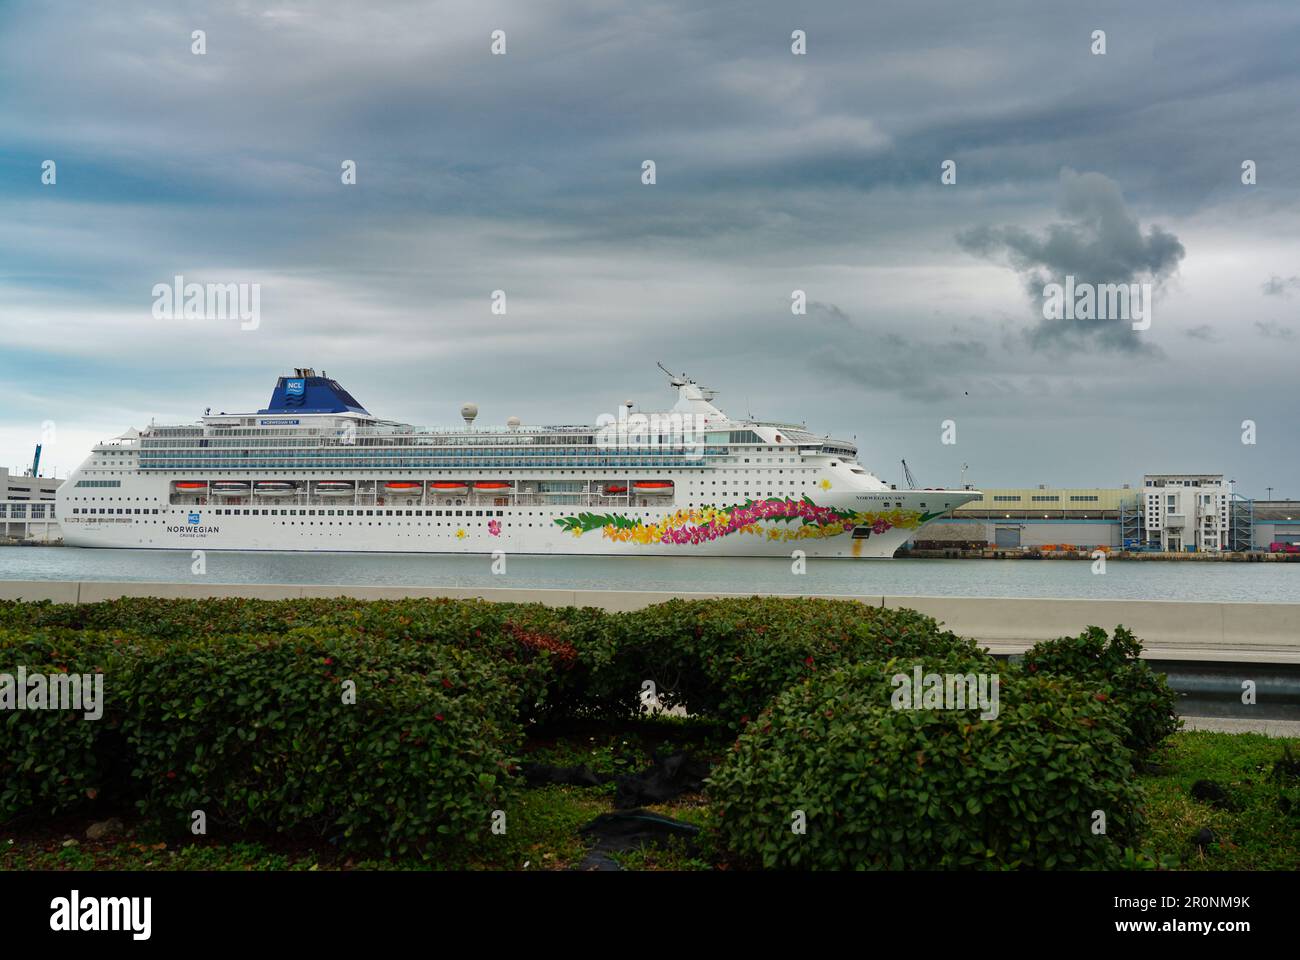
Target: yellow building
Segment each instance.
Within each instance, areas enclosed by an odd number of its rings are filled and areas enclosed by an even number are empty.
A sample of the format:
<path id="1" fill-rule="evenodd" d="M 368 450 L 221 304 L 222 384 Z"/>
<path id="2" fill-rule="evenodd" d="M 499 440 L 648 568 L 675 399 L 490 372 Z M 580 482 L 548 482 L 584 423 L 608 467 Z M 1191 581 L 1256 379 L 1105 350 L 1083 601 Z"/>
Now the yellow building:
<path id="1" fill-rule="evenodd" d="M 953 517 L 1054 519 L 1059 518 L 1084 519 L 1118 518 L 1121 512 L 1140 510 L 1141 490 L 1126 488 L 1060 488 L 1041 486 L 1035 488 L 986 489 L 982 498 L 965 504 L 954 512 Z"/>
<path id="2" fill-rule="evenodd" d="M 954 511 L 951 517 L 934 523 L 915 544 L 922 548 L 944 546 L 948 544 L 979 545 L 1012 548 L 1024 547 L 1117 548 L 1140 541 L 1142 510 L 1141 491 L 1133 488 L 1058 488 L 1044 487 L 984 489 L 982 498 L 965 504 Z"/>

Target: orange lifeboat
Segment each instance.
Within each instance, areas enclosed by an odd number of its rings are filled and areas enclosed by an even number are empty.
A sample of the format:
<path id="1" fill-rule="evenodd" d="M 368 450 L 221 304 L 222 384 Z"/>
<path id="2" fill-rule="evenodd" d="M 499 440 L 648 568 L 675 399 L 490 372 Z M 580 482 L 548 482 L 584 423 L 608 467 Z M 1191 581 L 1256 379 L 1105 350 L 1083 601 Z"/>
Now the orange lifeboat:
<path id="1" fill-rule="evenodd" d="M 476 490 L 491 492 L 496 492 L 508 490 L 512 488 L 511 484 L 507 482 L 493 481 L 482 481 L 473 483 Z"/>
<path id="2" fill-rule="evenodd" d="M 671 495 L 674 490 L 674 486 L 672 482 L 668 481 L 638 481 L 633 484 L 634 492 L 639 495 Z"/>
<path id="3" fill-rule="evenodd" d="M 181 490 L 203 490 L 207 488 L 208 484 L 205 482 L 176 482 L 175 485 L 176 489 Z"/>
<path id="4" fill-rule="evenodd" d="M 422 483 L 418 482 L 404 481 L 391 481 L 384 484 L 386 490 L 398 492 L 407 492 L 416 491 L 422 489 Z"/>
<path id="5" fill-rule="evenodd" d="M 436 481 L 429 484 L 430 490 L 436 494 L 453 495 L 458 495 L 467 493 L 468 487 L 466 483 L 462 482 L 450 482 Z"/>
<path id="6" fill-rule="evenodd" d="M 623 484 L 607 484 L 604 488 L 604 493 L 607 495 L 621 495 L 627 493 L 627 486 Z"/>

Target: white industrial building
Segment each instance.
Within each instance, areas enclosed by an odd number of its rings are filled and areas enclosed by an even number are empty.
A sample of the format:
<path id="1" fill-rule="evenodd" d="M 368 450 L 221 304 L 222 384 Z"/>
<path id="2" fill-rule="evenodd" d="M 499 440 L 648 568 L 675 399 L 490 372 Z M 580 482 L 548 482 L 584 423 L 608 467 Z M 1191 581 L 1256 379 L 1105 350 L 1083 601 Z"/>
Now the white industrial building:
<path id="1" fill-rule="evenodd" d="M 12 474 L 7 468 L 0 467 L 0 536 L 15 538 L 59 539 L 61 534 L 55 515 L 55 493 L 63 480 L 50 477 Z"/>
<path id="2" fill-rule="evenodd" d="M 1219 552 L 1228 546 L 1231 523 L 1231 504 L 1233 492 L 1222 474 L 1155 474 L 1144 476 L 1143 488 L 1144 508 L 1143 526 L 1146 546 L 1179 553 L 1193 547 L 1198 552 Z"/>

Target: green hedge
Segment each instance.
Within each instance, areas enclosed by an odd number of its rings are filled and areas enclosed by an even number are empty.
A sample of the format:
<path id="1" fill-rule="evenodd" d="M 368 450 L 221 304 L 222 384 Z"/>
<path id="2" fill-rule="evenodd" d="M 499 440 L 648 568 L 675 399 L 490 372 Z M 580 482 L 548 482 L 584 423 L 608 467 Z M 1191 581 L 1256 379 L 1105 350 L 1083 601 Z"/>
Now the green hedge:
<path id="1" fill-rule="evenodd" d="M 487 835 L 492 810 L 504 808 L 514 783 L 508 772 L 523 735 L 515 717 L 514 693 L 491 665 L 462 650 L 339 636 L 308 639 L 293 635 L 284 641 L 237 637 L 168 652 L 139 665 L 127 694 L 125 733 L 136 761 L 142 811 L 181 831 L 189 826 L 191 810 L 206 809 L 210 822 L 343 839 L 345 847 L 375 843 L 388 853 L 428 852 L 443 835 L 472 841 Z"/>
<path id="2" fill-rule="evenodd" d="M 1118 625 L 1110 639 L 1101 627 L 1089 626 L 1081 635 L 1038 643 L 1025 654 L 1023 668 L 1031 674 L 1072 677 L 1096 690 L 1099 697 L 1119 711 L 1127 730 L 1124 743 L 1140 758 L 1148 756 L 1169 736 L 1178 730 L 1180 723 L 1176 712 L 1177 694 L 1168 685 L 1165 677 L 1154 671 L 1140 657 L 1142 645 L 1128 629 Z"/>
<path id="3" fill-rule="evenodd" d="M 189 644 L 204 638 L 245 635 L 313 637 L 321 633 L 453 647 L 479 653 L 503 667 L 519 690 L 524 720 L 540 720 L 566 709 L 576 709 L 575 701 L 589 684 L 592 672 L 612 660 L 615 639 L 605 629 L 605 615 L 596 609 L 553 608 L 538 604 L 495 603 L 481 600 L 413 599 L 390 601 L 364 601 L 347 598 L 327 598 L 275 601 L 239 598 L 168 600 L 153 598 L 126 598 L 81 605 L 0 601 L 0 627 L 120 631 L 133 636 Z"/>
<path id="4" fill-rule="evenodd" d="M 504 808 L 518 784 L 508 774 L 523 737 L 517 718 L 518 691 L 496 665 L 479 655 L 452 647 L 346 636 L 212 636 L 185 643 L 119 634 L 55 629 L 28 636 L 0 630 L 0 669 L 104 671 L 105 715 L 95 722 L 69 711 L 14 711 L 0 727 L 0 820 L 76 812 L 99 800 L 131 800 L 171 833 L 189 830 L 192 811 L 203 810 L 210 834 L 229 827 L 337 839 L 343 848 L 430 855 L 448 842 L 473 841 L 487 835 L 493 810 Z M 344 704 L 345 680 L 355 685 L 355 704 Z"/>
<path id="5" fill-rule="evenodd" d="M 125 600 L 83 605 L 0 602 L 0 670 L 105 672 L 106 711 L 99 722 L 56 711 L 0 715 L 0 823 L 133 804 L 170 831 L 189 830 L 191 811 L 204 810 L 210 828 L 327 837 L 348 848 L 443 857 L 487 836 L 492 810 L 506 809 L 519 783 L 509 773 L 527 726 L 553 718 L 631 716 L 648 679 L 664 702 L 743 733 L 709 789 L 720 804 L 723 842 L 741 862 L 789 867 L 1108 866 L 1136 828 L 1129 750 L 1147 751 L 1171 729 L 1173 694 L 1137 658 L 1137 642 L 1122 628 L 1111 643 L 1100 630 L 1034 648 L 1022 669 L 1002 669 L 1003 713 L 988 723 L 946 712 L 891 710 L 884 676 L 911 660 L 996 671 L 993 660 L 925 615 L 846 601 L 758 598 L 670 602 L 628 613 L 465 600 Z M 1107 836 L 1079 833 L 1079 819 L 1097 808 L 1107 812 Z M 808 813 L 808 835 L 788 832 L 793 809 Z M 341 703 L 343 680 L 356 682 L 357 704 Z"/>
<path id="6" fill-rule="evenodd" d="M 763 708 L 785 686 L 839 663 L 976 650 L 973 644 L 939 628 L 934 619 L 907 609 L 885 609 L 852 601 L 755 597 L 669 602 L 630 612 L 609 614 L 597 609 L 461 600 L 362 601 L 343 598 L 272 601 L 242 599 L 178 600 L 131 598 L 86 605 L 0 603 L 0 625 L 123 631 L 137 636 L 189 643 L 198 638 L 242 634 L 311 636 L 323 631 L 351 636 L 457 647 L 482 654 L 503 666 L 519 689 L 524 722 L 571 715 L 630 716 L 637 711 L 644 682 L 650 680 L 665 705 L 685 704 L 689 710 L 736 727 Z"/>
<path id="7" fill-rule="evenodd" d="M 87 721 L 81 711 L 52 710 L 0 712 L 0 824 L 22 817 L 45 817 L 75 811 L 114 791 L 124 777 L 120 761 L 124 754 L 121 736 L 121 686 L 106 681 L 103 690 L 103 718 Z M 16 677 L 18 667 L 25 667 L 28 673 L 125 675 L 136 655 L 123 636 L 88 634 L 65 630 L 19 630 L 0 628 L 0 672 Z"/>
<path id="8" fill-rule="evenodd" d="M 720 844 L 745 865 L 787 869 L 1114 868 L 1122 864 L 1124 847 L 1133 844 L 1141 823 L 1123 724 L 1088 688 L 1063 678 L 1036 678 L 1002 670 L 999 716 L 982 722 L 978 711 L 896 709 L 891 705 L 892 675 L 911 672 L 914 659 L 847 666 L 790 687 L 742 733 L 731 755 L 710 779 L 708 790 L 716 805 Z M 987 660 L 956 656 L 921 660 L 926 671 L 961 673 L 991 668 Z M 1105 835 L 1092 832 L 1095 810 L 1105 812 Z M 806 833 L 795 832 L 795 810 L 806 816 Z"/>
<path id="9" fill-rule="evenodd" d="M 909 609 L 887 609 L 851 601 L 752 597 L 688 601 L 674 600 L 620 616 L 617 663 L 600 676 L 603 696 L 619 689 L 634 697 L 645 680 L 652 681 L 665 705 L 684 703 L 690 711 L 717 718 L 735 729 L 766 707 L 782 689 L 839 665 L 907 656 L 979 653 L 976 645 L 940 628 L 934 619 Z"/>

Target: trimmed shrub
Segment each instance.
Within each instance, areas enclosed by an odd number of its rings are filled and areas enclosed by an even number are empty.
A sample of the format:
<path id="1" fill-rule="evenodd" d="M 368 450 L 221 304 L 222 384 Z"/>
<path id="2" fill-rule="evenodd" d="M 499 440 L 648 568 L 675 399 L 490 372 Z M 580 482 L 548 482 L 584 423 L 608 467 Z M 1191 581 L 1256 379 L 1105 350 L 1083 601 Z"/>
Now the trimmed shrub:
<path id="1" fill-rule="evenodd" d="M 664 706 L 683 704 L 698 716 L 717 719 L 734 729 L 765 706 L 784 687 L 840 663 L 976 650 L 975 645 L 939 628 L 934 620 L 911 610 L 876 608 L 853 601 L 755 597 L 669 602 L 629 613 L 607 614 L 598 609 L 440 599 L 432 600 L 362 601 L 345 598 L 272 601 L 242 599 L 178 600 L 131 598 L 86 605 L 0 604 L 0 623 L 20 627 L 126 631 L 139 637 L 189 644 L 200 638 L 250 634 L 309 639 L 324 634 L 455 647 L 479 653 L 495 662 L 519 692 L 520 719 L 527 723 L 563 716 L 626 717 L 638 711 L 643 682 L 652 681 Z"/>
<path id="2" fill-rule="evenodd" d="M 192 810 L 204 809 L 209 823 L 337 839 L 344 848 L 379 849 L 389 854 L 430 853 L 442 839 L 474 840 L 488 833 L 491 811 L 503 807 L 514 784 L 508 774 L 523 734 L 514 718 L 516 693 L 492 666 L 464 650 L 337 636 L 310 641 L 295 635 L 282 641 L 235 637 L 171 651 L 140 664 L 127 696 L 125 734 L 136 758 L 140 810 L 179 832 L 189 827 Z M 355 685 L 355 703 L 344 702 L 348 682 Z"/>
<path id="3" fill-rule="evenodd" d="M 426 854 L 487 835 L 492 810 L 504 808 L 518 786 L 509 774 L 523 737 L 516 717 L 519 691 L 498 665 L 481 655 L 454 647 L 344 636 L 207 636 L 186 642 L 95 631 L 55 630 L 35 632 L 0 631 L 0 672 L 96 672 L 104 672 L 104 716 L 86 721 L 80 711 L 30 710 L 0 715 L 0 821 L 77 812 L 97 801 L 132 802 L 171 833 L 189 832 L 192 811 L 203 810 L 211 833 L 226 828 L 331 838 L 344 848 L 397 855 L 414 852 Z M 355 683 L 355 704 L 343 703 L 344 681 Z"/>
<path id="4" fill-rule="evenodd" d="M 1124 742 L 1138 758 L 1146 757 L 1179 728 L 1181 722 L 1176 714 L 1177 694 L 1169 686 L 1164 676 L 1154 671 L 1141 658 L 1142 643 L 1124 626 L 1117 626 L 1111 639 L 1101 627 L 1091 626 L 1077 636 L 1038 643 L 1025 654 L 1022 668 L 1030 674 L 1071 677 L 1098 691 L 1098 697 L 1113 705 L 1120 713 L 1128 731 Z"/>
<path id="5" fill-rule="evenodd" d="M 477 653 L 500 664 L 506 676 L 518 687 L 523 720 L 541 719 L 561 711 L 577 711 L 593 670 L 613 659 L 613 638 L 605 628 L 605 613 L 595 608 L 552 608 L 539 604 L 495 603 L 481 600 L 419 599 L 364 601 L 347 598 L 323 598 L 277 601 L 237 598 L 166 600 L 154 598 L 126 598 L 80 606 L 0 601 L 0 624 L 15 628 L 123 631 L 133 636 L 191 644 L 202 638 L 241 635 L 309 638 L 324 634 L 455 647 Z"/>
<path id="6" fill-rule="evenodd" d="M 621 692 L 627 707 L 634 708 L 643 681 L 652 680 L 664 705 L 684 704 L 693 713 L 715 717 L 734 729 L 766 707 L 782 689 L 839 665 L 905 656 L 937 656 L 953 653 L 980 655 L 977 645 L 940 628 L 934 619 L 912 610 L 879 608 L 857 602 L 806 598 L 753 597 L 687 601 L 675 600 L 618 616 L 617 661 L 597 678 L 601 694 L 608 702 Z"/>
<path id="7" fill-rule="evenodd" d="M 1002 671 L 997 719 L 980 721 L 979 710 L 893 709 L 891 676 L 909 673 L 919 661 L 926 672 L 976 672 L 988 669 L 988 659 L 957 656 L 851 665 L 790 687 L 740 735 L 733 751 L 710 779 L 708 793 L 717 805 L 719 841 L 744 865 L 791 869 L 1114 868 L 1122 863 L 1125 845 L 1133 846 L 1141 822 L 1123 723 L 1088 688 L 1064 678 L 1035 677 Z M 1093 834 L 1094 810 L 1105 814 L 1105 835 Z M 796 811 L 806 816 L 806 833 L 794 831 Z"/>
<path id="8" fill-rule="evenodd" d="M 89 636 L 66 630 L 17 631 L 0 628 L 0 674 L 9 675 L 2 698 L 15 698 L 0 711 L 0 824 L 21 818 L 60 815 L 89 806 L 128 774 L 130 766 L 120 763 L 124 753 L 120 733 L 120 688 L 104 679 L 101 719 L 86 719 L 84 710 L 16 709 L 19 667 L 29 675 L 64 676 L 94 674 L 118 675 L 127 671 L 134 653 L 121 635 Z"/>

